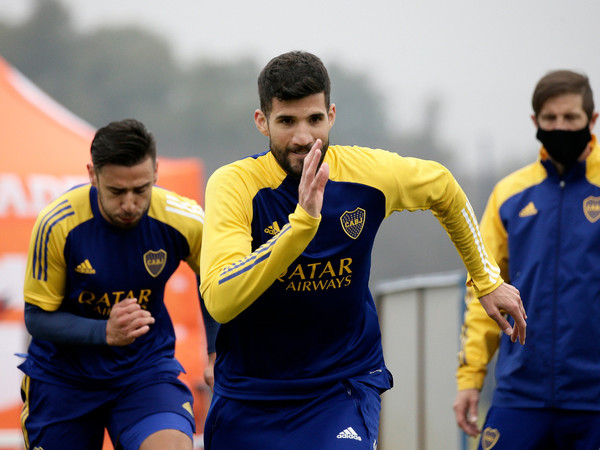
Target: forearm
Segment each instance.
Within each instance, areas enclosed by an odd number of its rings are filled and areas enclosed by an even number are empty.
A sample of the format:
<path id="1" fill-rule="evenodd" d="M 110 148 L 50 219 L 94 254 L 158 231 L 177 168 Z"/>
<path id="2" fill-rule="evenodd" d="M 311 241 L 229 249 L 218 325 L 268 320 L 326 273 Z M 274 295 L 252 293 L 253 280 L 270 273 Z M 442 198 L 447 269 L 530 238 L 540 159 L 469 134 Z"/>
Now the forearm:
<path id="1" fill-rule="evenodd" d="M 443 212 L 439 211 L 436 215 L 448 233 L 456 248 L 470 276 L 470 282 L 473 286 L 478 297 L 488 293 L 497 288 L 503 281 L 500 275 L 500 270 L 489 249 L 482 238 L 476 216 L 466 196 L 458 184 L 456 182 L 452 197 Z"/>
<path id="2" fill-rule="evenodd" d="M 234 259 L 220 250 L 203 248 L 203 257 L 207 257 L 200 266 L 207 269 L 203 272 L 201 291 L 208 310 L 217 321 L 224 323 L 234 318 L 254 302 L 304 250 L 316 233 L 320 220 L 312 217 L 298 206 L 295 212 L 289 216 L 290 222 L 282 228 L 279 234 L 253 252 L 240 259 Z M 217 234 L 211 234 L 210 223 L 207 228 L 207 237 L 204 242 L 215 242 L 224 249 L 228 247 L 226 238 Z M 229 248 L 236 249 L 235 243 Z"/>
<path id="3" fill-rule="evenodd" d="M 33 337 L 58 343 L 68 344 L 91 345 L 107 345 L 106 340 L 106 320 L 101 320 L 81 317 L 71 313 L 60 311 L 49 312 L 29 303 L 25 303 L 25 323 L 28 331 Z"/>

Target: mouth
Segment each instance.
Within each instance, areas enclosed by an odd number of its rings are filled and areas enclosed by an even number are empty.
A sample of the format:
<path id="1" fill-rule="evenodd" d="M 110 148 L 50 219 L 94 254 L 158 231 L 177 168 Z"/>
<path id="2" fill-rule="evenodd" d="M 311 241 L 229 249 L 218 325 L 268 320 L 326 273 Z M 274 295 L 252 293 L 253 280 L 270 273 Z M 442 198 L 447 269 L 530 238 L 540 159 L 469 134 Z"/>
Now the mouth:
<path id="1" fill-rule="evenodd" d="M 301 146 L 292 146 L 288 148 L 288 152 L 295 155 L 302 156 L 306 156 L 310 151 L 312 147 L 312 143 L 311 145 Z"/>
<path id="2" fill-rule="evenodd" d="M 119 221 L 125 224 L 130 224 L 135 222 L 136 220 L 136 216 L 122 216 L 117 219 L 121 220 Z"/>
<path id="3" fill-rule="evenodd" d="M 291 150 L 290 153 L 291 154 L 298 156 L 306 156 L 309 152 L 309 150 L 302 149 L 298 149 L 296 150 Z"/>

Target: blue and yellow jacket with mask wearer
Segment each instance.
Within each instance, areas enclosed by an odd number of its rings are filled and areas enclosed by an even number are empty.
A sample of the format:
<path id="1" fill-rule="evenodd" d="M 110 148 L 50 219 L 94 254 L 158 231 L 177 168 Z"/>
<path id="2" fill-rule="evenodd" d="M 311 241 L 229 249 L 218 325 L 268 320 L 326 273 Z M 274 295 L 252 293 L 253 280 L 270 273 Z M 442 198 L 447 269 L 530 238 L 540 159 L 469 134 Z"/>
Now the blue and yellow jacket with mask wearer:
<path id="1" fill-rule="evenodd" d="M 481 232 L 501 270 L 502 277 L 519 289 L 528 317 L 527 344 L 523 346 L 511 345 L 510 341 L 502 337 L 498 326 L 488 318 L 479 301 L 467 297 L 467 309 L 462 335 L 462 349 L 459 355 L 460 365 L 457 371 L 458 389 L 482 388 L 486 372 L 486 367 L 499 346 L 496 374 L 497 383 L 492 405 L 506 407 L 600 410 L 600 274 L 597 269 L 600 263 L 600 148 L 594 135 L 591 152 L 585 160 L 574 164 L 560 177 L 543 147 L 537 161 L 507 176 L 495 186 L 481 221 Z"/>
<path id="2" fill-rule="evenodd" d="M 490 292 L 502 283 L 498 268 L 480 238 L 475 216 L 464 193 L 449 171 L 436 162 L 404 157 L 388 151 L 335 145 L 328 148 L 324 160 L 330 166 L 330 175 L 325 188 L 321 218 L 312 217 L 298 205 L 298 180 L 286 175 L 270 152 L 243 159 L 219 169 L 210 177 L 206 191 L 206 214 L 201 261 L 201 291 L 208 310 L 221 325 L 216 342 L 215 392 L 223 396 L 241 399 L 285 399 L 308 398 L 342 380 L 354 378 L 383 390 L 391 387 L 391 377 L 384 363 L 378 319 L 373 299 L 368 287 L 373 242 L 381 222 L 395 211 L 431 210 L 452 238 L 481 296 Z"/>

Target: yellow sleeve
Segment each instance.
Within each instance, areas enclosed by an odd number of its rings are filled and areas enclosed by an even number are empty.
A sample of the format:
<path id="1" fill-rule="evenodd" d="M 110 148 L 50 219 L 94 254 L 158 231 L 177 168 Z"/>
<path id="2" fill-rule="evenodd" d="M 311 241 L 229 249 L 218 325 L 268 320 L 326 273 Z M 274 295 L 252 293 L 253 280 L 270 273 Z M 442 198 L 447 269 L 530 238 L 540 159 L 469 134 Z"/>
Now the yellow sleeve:
<path id="1" fill-rule="evenodd" d="M 38 215 L 31 234 L 25 276 L 23 293 L 25 302 L 35 305 L 46 311 L 57 311 L 64 300 L 66 277 L 66 262 L 64 256 L 64 248 L 67 237 L 71 229 L 81 222 L 90 218 L 92 214 L 89 205 L 89 186 L 71 190 L 45 207 Z"/>
<path id="2" fill-rule="evenodd" d="M 458 390 L 474 388 L 481 389 L 487 372 L 487 366 L 498 348 L 501 335 L 501 330 L 495 321 L 488 316 L 477 297 L 480 297 L 473 287 L 467 287 L 467 293 L 465 298 L 466 310 L 461 333 L 461 348 L 459 354 L 459 366 L 456 373 Z M 498 213 L 499 209 L 498 191 L 496 188 L 489 199 L 481 221 L 481 235 L 489 247 L 492 257 L 497 261 L 501 271 L 502 278 L 508 281 L 508 251 L 507 234 Z"/>
<path id="3" fill-rule="evenodd" d="M 432 161 L 426 161 L 410 158 L 404 158 L 402 164 L 398 166 L 397 183 L 398 201 L 402 209 L 412 210 L 419 209 L 430 209 L 449 235 L 471 277 L 471 283 L 479 296 L 487 294 L 497 288 L 503 281 L 500 275 L 500 270 L 490 251 L 482 237 L 475 214 L 464 192 L 454 177 L 444 166 Z"/>
<path id="4" fill-rule="evenodd" d="M 346 177 L 356 181 L 368 184 L 381 190 L 386 195 L 386 216 L 396 211 L 431 210 L 449 235 L 472 278 L 472 282 L 479 296 L 487 294 L 497 288 L 502 282 L 499 269 L 481 235 L 475 214 L 463 190 L 449 170 L 437 162 L 402 156 L 392 152 L 354 147 L 343 153 L 344 158 L 355 158 L 355 164 L 343 166 L 348 171 L 353 170 Z M 373 177 L 372 173 L 378 173 L 379 177 Z M 333 164 L 329 167 L 336 167 L 340 165 Z"/>
<path id="5" fill-rule="evenodd" d="M 201 269 L 201 293 L 210 314 L 217 322 L 226 323 L 234 318 L 252 304 L 281 274 L 282 268 L 286 268 L 303 252 L 317 232 L 321 218 L 313 218 L 299 206 L 289 217 L 289 222 L 283 226 L 278 234 L 261 246 L 253 251 L 251 247 L 252 199 L 256 192 L 251 188 L 247 188 L 246 180 L 235 168 L 226 167 L 216 171 L 208 181 L 205 197 L 205 208 L 206 212 L 200 265 Z"/>
<path id="6" fill-rule="evenodd" d="M 452 179 L 454 183 L 449 183 L 445 190 L 448 194 L 441 208 L 432 207 L 432 211 L 446 230 L 457 249 L 470 276 L 470 283 L 478 297 L 488 294 L 497 288 L 503 281 L 500 270 L 486 241 L 482 236 L 475 214 L 465 194 L 456 181 Z"/>

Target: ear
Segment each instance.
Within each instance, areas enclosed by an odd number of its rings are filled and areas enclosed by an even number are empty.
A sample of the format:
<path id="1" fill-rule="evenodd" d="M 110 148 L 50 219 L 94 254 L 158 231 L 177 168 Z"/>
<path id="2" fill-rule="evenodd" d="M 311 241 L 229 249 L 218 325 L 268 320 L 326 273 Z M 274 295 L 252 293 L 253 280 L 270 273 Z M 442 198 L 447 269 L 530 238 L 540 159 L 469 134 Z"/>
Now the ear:
<path id="1" fill-rule="evenodd" d="M 335 121 L 336 113 L 336 107 L 334 103 L 330 104 L 328 115 L 329 123 L 329 129 L 331 129 L 332 128 Z"/>
<path id="2" fill-rule="evenodd" d="M 86 165 L 90 182 L 93 186 L 97 187 L 97 180 L 96 175 L 93 164 L 91 163 L 89 163 Z"/>
<path id="3" fill-rule="evenodd" d="M 540 128 L 539 127 L 535 114 L 533 114 L 530 116 L 536 128 Z"/>
<path id="4" fill-rule="evenodd" d="M 269 132 L 268 119 L 262 110 L 256 108 L 254 115 L 254 119 L 256 127 L 260 133 L 269 138 Z"/>
<path id="5" fill-rule="evenodd" d="M 595 124 L 599 114 L 596 112 L 594 112 L 591 117 L 589 123 L 590 132 L 591 132 Z"/>
<path id="6" fill-rule="evenodd" d="M 152 184 L 156 185 L 158 181 L 158 167 L 159 165 L 158 158 L 155 163 L 154 179 L 154 183 Z"/>

